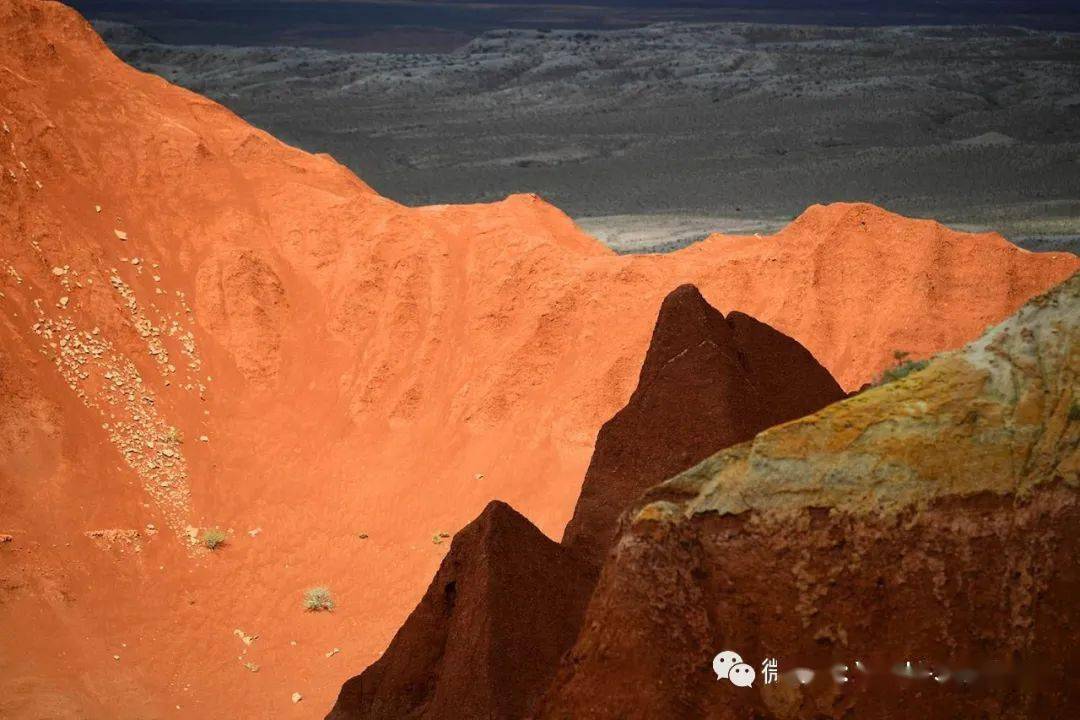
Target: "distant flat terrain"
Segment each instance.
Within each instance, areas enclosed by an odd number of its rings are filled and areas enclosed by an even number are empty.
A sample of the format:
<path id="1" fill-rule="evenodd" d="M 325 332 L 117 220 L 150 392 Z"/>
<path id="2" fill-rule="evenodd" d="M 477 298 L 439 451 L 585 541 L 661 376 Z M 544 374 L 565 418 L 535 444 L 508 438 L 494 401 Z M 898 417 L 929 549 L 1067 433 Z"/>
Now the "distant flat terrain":
<path id="1" fill-rule="evenodd" d="M 772 234 L 780 230 L 787 223 L 779 219 L 761 219 L 665 214 L 649 215 L 580 216 L 574 219 L 581 228 L 620 253 L 636 253 L 669 252 L 696 242 L 715 232 L 736 235 Z"/>
<path id="2" fill-rule="evenodd" d="M 488 3 L 471 0 L 70 0 L 70 4 L 90 19 L 129 23 L 139 26 L 161 40 L 171 44 L 290 45 L 353 51 L 434 52 L 453 50 L 479 34 L 492 29 L 607 30 L 634 28 L 660 22 L 746 22 L 769 24 L 845 26 L 960 26 L 989 25 L 1080 32 L 1080 20 L 1075 0 L 904 0 L 835 0 L 829 3 L 812 3 L 799 0 L 621 0 L 496 0 Z"/>
<path id="3" fill-rule="evenodd" d="M 582 224 L 620 235 L 639 252 L 653 241 L 658 249 L 704 233 L 700 218 L 725 218 L 765 229 L 788 220 L 812 203 L 840 200 L 867 200 L 908 215 L 934 217 L 951 224 L 999 230 L 1022 245 L 1074 249 L 1080 230 L 1080 35 L 998 27 L 904 27 L 852 28 L 720 23 L 700 24 L 666 23 L 620 30 L 494 30 L 446 53 L 356 53 L 297 47 L 176 46 L 158 43 L 128 25 L 97 23 L 115 52 L 133 64 L 216 99 L 257 125 L 306 150 L 330 153 L 381 192 L 407 204 L 484 201 L 521 191 L 537 192 L 577 218 L 609 218 Z M 661 240 L 666 220 L 673 240 Z"/>

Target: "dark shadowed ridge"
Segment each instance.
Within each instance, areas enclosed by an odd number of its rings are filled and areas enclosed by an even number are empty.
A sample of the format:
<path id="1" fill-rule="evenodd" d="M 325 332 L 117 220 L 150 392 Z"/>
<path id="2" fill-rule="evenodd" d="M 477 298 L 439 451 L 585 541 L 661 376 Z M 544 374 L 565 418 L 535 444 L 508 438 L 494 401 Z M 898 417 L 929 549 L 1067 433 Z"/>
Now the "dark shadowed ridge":
<path id="1" fill-rule="evenodd" d="M 618 537 L 591 597 L 576 641 L 530 720 L 650 720 L 675 718 L 825 720 L 918 718 L 922 720 L 1075 718 L 1080 707 L 1080 649 L 1075 629 L 1080 626 L 1080 532 L 1080 482 L 1075 471 L 1080 425 L 1076 401 L 1080 369 L 1075 348 L 1080 337 L 1080 273 L 958 351 L 942 354 L 921 371 L 757 436 L 749 443 L 709 459 L 672 482 L 653 487 L 622 512 Z M 710 658 L 729 647 L 754 667 L 776 657 L 780 682 L 739 689 L 712 670 Z M 804 685 L 784 683 L 794 666 L 814 670 L 820 677 Z M 842 692 L 829 670 L 852 671 Z"/>
<path id="2" fill-rule="evenodd" d="M 450 550 L 422 600 L 403 625 L 382 657 L 362 674 L 346 682 L 329 719 L 360 718 L 517 718 L 551 679 L 560 656 L 575 639 L 591 582 L 586 567 L 504 502 L 494 501 L 454 538 Z"/>
<path id="3" fill-rule="evenodd" d="M 561 658 L 577 638 L 582 618 L 620 513 L 649 487 L 729 445 L 747 439 L 771 425 L 808 413 L 845 396 L 841 388 L 799 343 L 739 312 L 725 317 L 708 304 L 694 285 L 683 285 L 668 295 L 662 305 L 637 387 L 626 407 L 601 428 L 579 500 L 562 545 L 553 542 L 508 505 L 495 501 L 458 534 L 426 594 L 394 638 L 384 655 L 363 673 L 346 682 L 328 720 L 435 720 L 443 718 L 524 718 L 551 683 Z"/>

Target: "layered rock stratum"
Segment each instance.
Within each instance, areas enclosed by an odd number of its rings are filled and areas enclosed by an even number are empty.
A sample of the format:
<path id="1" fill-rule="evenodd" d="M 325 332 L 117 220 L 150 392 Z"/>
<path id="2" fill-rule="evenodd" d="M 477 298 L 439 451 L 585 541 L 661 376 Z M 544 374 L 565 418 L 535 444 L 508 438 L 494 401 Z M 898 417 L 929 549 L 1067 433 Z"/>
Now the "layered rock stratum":
<path id="1" fill-rule="evenodd" d="M 899 349 L 920 357 L 963 344 L 1078 268 L 1074 255 L 1025 253 L 993 233 L 969 235 L 858 203 L 815 206 L 775 237 L 717 237 L 668 256 L 617 257 L 538 197 L 520 194 L 492 204 L 409 208 L 381 196 L 328 156 L 291 149 L 212 102 L 117 61 L 79 14 L 56 2 L 0 0 L 0 534 L 12 538 L 0 545 L 0 715 L 11 717 L 321 716 L 348 676 L 377 658 L 420 597 L 448 549 L 432 537 L 459 530 L 495 497 L 509 502 L 549 537 L 558 537 L 571 512 L 599 425 L 627 402 L 659 302 L 670 289 L 690 281 L 724 314 L 739 309 L 800 342 L 849 391 L 878 376 Z M 304 612 L 303 591 L 324 584 L 334 593 L 334 612 Z M 206 528 L 221 528 L 226 542 L 212 553 L 189 540 Z"/>
<path id="2" fill-rule="evenodd" d="M 627 514 L 621 535 L 586 611 L 582 632 L 536 716 L 542 718 L 846 718 L 850 717 L 1003 718 L 1070 717 L 1080 705 L 1080 646 L 1076 644 L 1080 497 L 1080 274 L 959 351 L 942 354 L 919 371 L 758 435 L 752 441 L 724 450 L 648 492 Z M 754 687 L 740 688 L 714 677 L 710 663 L 715 652 L 735 650 L 760 673 Z M 777 658 L 780 682 L 763 684 L 761 662 Z M 806 685 L 789 675 L 799 667 L 816 673 Z"/>
<path id="3" fill-rule="evenodd" d="M 579 635 L 582 616 L 621 513 L 647 489 L 718 450 L 749 438 L 767 427 L 799 417 L 844 397 L 843 391 L 824 368 L 794 340 L 739 312 L 724 316 L 709 305 L 694 286 L 684 284 L 663 300 L 636 387 L 626 406 L 601 427 L 576 507 L 560 546 L 552 542 L 506 504 L 493 503 L 455 538 L 450 551 L 421 601 L 378 661 L 344 685 L 329 720 L 416 718 L 524 718 L 547 689 L 564 653 Z"/>

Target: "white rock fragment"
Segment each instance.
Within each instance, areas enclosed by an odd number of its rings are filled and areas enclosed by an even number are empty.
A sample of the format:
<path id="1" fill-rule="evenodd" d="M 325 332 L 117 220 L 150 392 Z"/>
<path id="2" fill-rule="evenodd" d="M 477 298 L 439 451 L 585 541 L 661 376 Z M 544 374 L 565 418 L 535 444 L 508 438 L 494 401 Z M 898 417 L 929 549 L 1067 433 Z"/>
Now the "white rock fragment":
<path id="1" fill-rule="evenodd" d="M 58 299 L 57 307 L 62 308 L 66 308 L 69 302 L 69 296 L 63 296 Z"/>
<path id="2" fill-rule="evenodd" d="M 51 269 L 51 273 L 55 276 L 62 276 L 66 274 L 68 269 L 58 266 Z"/>
<path id="3" fill-rule="evenodd" d="M 326 658 L 330 658 L 339 653 L 340 653 L 340 648 L 336 647 L 324 654 Z"/>
<path id="4" fill-rule="evenodd" d="M 257 634 L 253 635 L 248 635 L 241 629 L 238 628 L 233 631 L 234 635 L 238 637 L 242 641 L 245 646 L 251 646 L 255 640 L 259 637 Z"/>
<path id="5" fill-rule="evenodd" d="M 125 241 L 129 238 L 126 232 L 118 229 L 114 229 L 114 232 L 117 238 L 123 241 Z"/>
<path id="6" fill-rule="evenodd" d="M 292 702 L 295 704 L 300 702 L 303 698 L 302 694 L 298 692 L 294 692 L 291 697 Z"/>
<path id="7" fill-rule="evenodd" d="M 95 211 L 96 213 L 100 213 L 102 209 L 103 208 L 99 205 L 95 205 Z"/>

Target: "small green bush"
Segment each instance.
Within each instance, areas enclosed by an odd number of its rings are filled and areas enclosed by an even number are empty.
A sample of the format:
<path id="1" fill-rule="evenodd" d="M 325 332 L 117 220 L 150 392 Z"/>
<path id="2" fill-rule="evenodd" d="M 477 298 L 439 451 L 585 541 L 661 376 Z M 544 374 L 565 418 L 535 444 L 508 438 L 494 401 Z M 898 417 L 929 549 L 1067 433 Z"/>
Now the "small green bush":
<path id="1" fill-rule="evenodd" d="M 922 370 L 929 364 L 929 360 L 924 360 L 906 361 L 902 362 L 898 365 L 885 371 L 882 380 L 882 384 L 901 379 L 914 372 Z"/>
<path id="2" fill-rule="evenodd" d="M 201 541 L 204 546 L 211 550 L 215 550 L 225 543 L 227 536 L 225 532 L 218 528 L 208 528 L 203 531 Z"/>
<path id="3" fill-rule="evenodd" d="M 310 588 L 304 592 L 304 606 L 307 610 L 312 612 L 327 611 L 333 610 L 334 604 L 329 589 L 323 586 Z"/>
<path id="4" fill-rule="evenodd" d="M 1068 414 L 1068 420 L 1071 422 L 1080 420 L 1080 403 L 1073 402 L 1070 408 Z"/>

